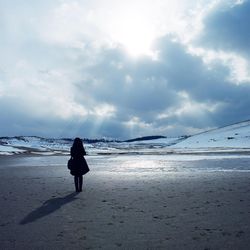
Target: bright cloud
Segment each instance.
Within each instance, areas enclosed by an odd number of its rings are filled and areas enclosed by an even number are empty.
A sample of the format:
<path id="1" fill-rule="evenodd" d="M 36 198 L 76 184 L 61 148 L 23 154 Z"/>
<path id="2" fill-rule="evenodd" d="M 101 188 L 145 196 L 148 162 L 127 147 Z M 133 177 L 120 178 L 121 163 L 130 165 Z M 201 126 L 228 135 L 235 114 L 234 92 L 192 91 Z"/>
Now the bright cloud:
<path id="1" fill-rule="evenodd" d="M 224 65 L 230 69 L 230 73 L 228 76 L 228 80 L 234 84 L 248 84 L 250 81 L 250 62 L 244 57 L 234 52 L 226 52 L 222 50 L 210 50 L 202 48 L 197 47 L 193 48 L 194 47 L 189 47 L 189 52 L 194 55 L 199 56 L 200 56 L 205 64 L 210 68 L 216 67 L 217 63 L 220 63 Z"/>
<path id="2" fill-rule="evenodd" d="M 212 113 L 216 111 L 216 109 L 222 104 L 218 103 L 209 103 L 195 102 L 197 101 L 191 99 L 189 95 L 189 94 L 184 91 L 182 91 L 178 93 L 177 94 L 180 100 L 179 101 L 177 107 L 172 107 L 168 110 L 165 111 L 165 112 L 158 115 L 158 119 L 163 119 L 170 118 L 176 116 L 180 117 L 189 116 L 193 117 L 200 116 L 198 117 L 204 116 L 208 113 Z"/>
<path id="3" fill-rule="evenodd" d="M 112 105 L 110 105 L 105 103 L 103 104 L 102 104 L 94 108 L 93 111 L 90 112 L 90 114 L 94 114 L 92 115 L 99 117 L 103 119 L 107 119 L 108 118 L 113 117 L 115 116 L 116 108 Z"/>

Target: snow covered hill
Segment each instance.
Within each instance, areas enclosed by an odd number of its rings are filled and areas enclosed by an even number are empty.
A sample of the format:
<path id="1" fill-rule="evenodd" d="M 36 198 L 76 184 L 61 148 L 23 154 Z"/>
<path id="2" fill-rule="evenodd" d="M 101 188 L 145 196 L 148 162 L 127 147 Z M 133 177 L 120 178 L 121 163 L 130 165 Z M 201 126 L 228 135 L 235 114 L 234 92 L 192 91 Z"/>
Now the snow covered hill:
<path id="1" fill-rule="evenodd" d="M 161 154 L 178 153 L 211 152 L 226 152 L 235 151 L 250 152 L 250 120 L 215 129 L 188 137 L 162 137 L 152 140 L 146 139 L 148 140 L 136 140 L 120 142 L 116 141 L 109 141 L 104 139 L 98 140 L 91 140 L 85 139 L 84 144 L 88 153 L 91 155 L 104 154 Z M 52 155 L 55 154 L 68 154 L 73 141 L 72 139 L 49 139 L 32 136 L 20 136 L 16 137 L 0 137 L 0 155 L 7 155 L 27 153 L 34 154 Z"/>
<path id="2" fill-rule="evenodd" d="M 227 148 L 246 149 L 250 149 L 250 120 L 219 128 L 204 132 L 190 137 L 170 147 L 173 148 L 188 148 L 192 149 L 197 148 L 195 149 L 210 148 Z"/>
<path id="3" fill-rule="evenodd" d="M 66 151 L 69 151 L 69 149 L 72 143 L 72 140 L 64 139 L 50 139 L 42 138 L 34 136 L 18 136 L 16 137 L 1 137 L 0 140 L 0 154 L 4 155 L 8 155 L 21 153 L 28 152 L 32 151 L 32 153 L 43 153 L 48 155 L 49 154 L 62 153 Z"/>

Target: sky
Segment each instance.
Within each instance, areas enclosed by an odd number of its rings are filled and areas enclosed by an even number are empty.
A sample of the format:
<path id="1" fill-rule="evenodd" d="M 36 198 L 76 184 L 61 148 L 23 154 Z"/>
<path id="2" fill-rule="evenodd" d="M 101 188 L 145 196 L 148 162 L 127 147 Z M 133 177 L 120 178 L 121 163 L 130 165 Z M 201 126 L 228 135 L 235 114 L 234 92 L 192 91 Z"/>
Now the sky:
<path id="1" fill-rule="evenodd" d="M 0 125 L 0 136 L 33 135 L 48 137 L 79 137 L 98 138 L 102 137 L 122 139 L 151 135 L 177 136 L 195 134 L 206 130 L 249 119 L 250 95 L 250 0 L 125 0 L 25 0 L 0 0 Z"/>

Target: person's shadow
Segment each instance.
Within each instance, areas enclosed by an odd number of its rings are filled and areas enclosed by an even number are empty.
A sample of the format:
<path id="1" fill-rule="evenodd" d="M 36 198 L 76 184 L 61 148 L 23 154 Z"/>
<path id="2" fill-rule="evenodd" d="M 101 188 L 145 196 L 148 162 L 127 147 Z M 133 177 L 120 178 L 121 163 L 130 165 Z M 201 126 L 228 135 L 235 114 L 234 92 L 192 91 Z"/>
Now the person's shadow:
<path id="1" fill-rule="evenodd" d="M 21 220 L 19 224 L 22 225 L 33 222 L 37 220 L 54 212 L 64 205 L 78 199 L 74 197 L 78 194 L 75 192 L 63 197 L 57 198 L 53 198 L 46 201 L 45 201 L 41 207 L 39 207 L 30 213 L 23 219 Z"/>

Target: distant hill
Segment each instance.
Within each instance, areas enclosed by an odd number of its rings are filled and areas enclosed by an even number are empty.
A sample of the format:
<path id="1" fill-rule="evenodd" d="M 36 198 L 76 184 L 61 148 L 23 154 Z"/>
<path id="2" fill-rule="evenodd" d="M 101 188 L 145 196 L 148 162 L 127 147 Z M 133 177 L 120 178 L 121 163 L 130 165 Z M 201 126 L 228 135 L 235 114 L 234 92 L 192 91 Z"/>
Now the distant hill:
<path id="1" fill-rule="evenodd" d="M 142 141 L 153 140 L 167 138 L 164 136 L 143 136 L 145 137 L 140 137 L 132 139 L 130 139 L 123 142 L 131 142 Z"/>
<path id="2" fill-rule="evenodd" d="M 157 152 L 174 152 L 197 151 L 210 151 L 214 152 L 219 150 L 236 150 L 250 153 L 250 120 L 229 125 L 204 132 L 192 136 L 168 137 L 156 135 L 157 136 L 148 136 L 140 137 L 124 141 L 119 141 L 105 138 L 101 139 L 90 139 L 84 138 L 83 141 L 87 150 L 90 154 L 111 153 L 124 153 L 132 151 L 136 153 L 145 151 L 146 152 L 152 151 Z M 52 138 L 45 138 L 34 136 L 17 136 L 13 137 L 0 137 L 0 155 L 7 155 L 27 153 L 37 154 L 36 153 L 49 155 L 50 154 L 69 154 L 70 148 L 73 142 L 73 138 L 60 138 L 56 139 Z"/>

